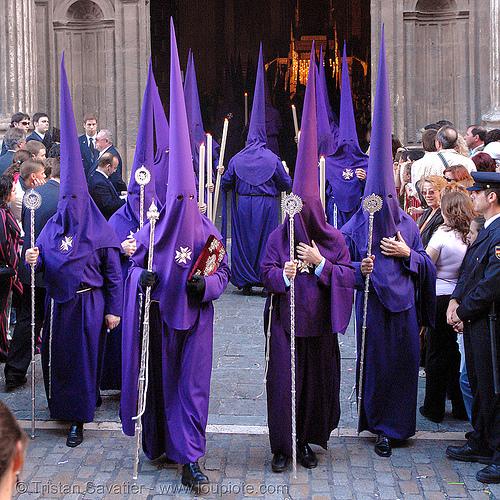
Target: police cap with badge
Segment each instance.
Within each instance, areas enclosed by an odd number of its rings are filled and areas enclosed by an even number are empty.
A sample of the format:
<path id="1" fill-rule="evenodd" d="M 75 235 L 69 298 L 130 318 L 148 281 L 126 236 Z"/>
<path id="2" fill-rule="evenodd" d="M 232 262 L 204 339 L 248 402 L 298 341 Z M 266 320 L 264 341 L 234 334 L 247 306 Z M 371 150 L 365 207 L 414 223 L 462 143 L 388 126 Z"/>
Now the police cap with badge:
<path id="1" fill-rule="evenodd" d="M 488 189 L 500 189 L 500 173 L 494 172 L 471 172 L 471 175 L 474 180 L 474 185 L 466 189 L 469 191 L 480 191 Z"/>

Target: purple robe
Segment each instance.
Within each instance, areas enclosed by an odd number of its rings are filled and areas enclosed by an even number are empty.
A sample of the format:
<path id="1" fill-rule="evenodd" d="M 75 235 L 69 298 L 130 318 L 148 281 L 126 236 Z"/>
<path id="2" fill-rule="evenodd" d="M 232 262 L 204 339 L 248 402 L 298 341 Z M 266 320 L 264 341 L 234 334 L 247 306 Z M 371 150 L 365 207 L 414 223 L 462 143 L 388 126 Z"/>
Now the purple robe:
<path id="1" fill-rule="evenodd" d="M 383 298 L 371 283 L 368 301 L 368 307 L 363 385 L 362 415 L 358 431 L 366 430 L 392 438 L 406 439 L 415 434 L 418 374 L 420 353 L 418 321 L 429 325 L 435 306 L 435 267 L 423 248 L 417 226 L 409 216 L 403 215 L 396 228 L 401 234 L 412 251 L 409 260 L 385 257 L 393 261 L 390 271 L 395 279 L 400 276 L 399 283 L 404 290 L 408 303 L 401 308 L 395 300 L 387 301 L 387 297 L 391 295 L 385 288 L 381 288 Z M 366 255 L 366 244 L 360 245 L 357 239 L 359 233 L 366 232 L 366 227 L 349 224 L 343 231 L 356 273 L 356 287 L 358 291 L 356 301 L 356 314 L 358 329 L 358 378 L 363 314 L 364 279 L 360 270 L 361 261 Z M 382 264 L 378 254 L 374 262 L 374 269 Z M 417 305 L 415 293 L 418 287 L 421 299 Z M 374 248 L 379 245 L 379 241 L 374 241 Z"/>
<path id="2" fill-rule="evenodd" d="M 52 320 L 52 346 L 49 354 L 51 314 L 51 299 L 47 294 L 42 344 L 42 364 L 46 392 L 51 418 L 58 420 L 75 420 L 83 422 L 93 422 L 100 381 L 106 335 L 105 315 L 109 314 L 122 316 L 122 300 L 123 296 L 119 252 L 116 248 L 102 248 L 95 251 L 90 255 L 83 272 L 80 288 L 92 288 L 91 290 L 76 294 L 64 303 L 54 301 Z M 44 270 L 44 246 L 39 244 L 40 252 L 38 269 Z"/>
<path id="3" fill-rule="evenodd" d="M 267 149 L 261 148 L 263 152 L 262 157 L 262 170 L 269 172 L 273 167 L 274 171 L 268 179 L 255 179 L 255 182 L 249 182 L 238 175 L 236 166 L 238 162 L 246 158 L 240 156 L 245 150 L 231 159 L 228 168 L 221 179 L 221 186 L 224 192 L 232 190 L 231 228 L 232 234 L 231 260 L 232 274 L 231 282 L 236 286 L 255 285 L 260 285 L 260 266 L 269 235 L 279 225 L 279 209 L 277 197 L 281 191 L 285 191 L 291 188 L 291 178 L 286 172 L 279 158 Z"/>
<path id="4" fill-rule="evenodd" d="M 148 458 L 155 459 L 165 453 L 168 458 L 182 464 L 196 461 L 205 454 L 205 430 L 208 416 L 209 394 L 212 362 L 213 322 L 213 307 L 211 301 L 219 297 L 227 285 L 230 274 L 226 255 L 218 269 L 214 274 L 205 278 L 206 286 L 204 297 L 198 307 L 197 319 L 188 330 L 179 330 L 170 327 L 162 318 L 159 305 L 165 298 L 155 289 L 152 294 L 153 301 L 150 311 L 149 383 L 148 387 L 146 409 L 142 419 L 144 452 Z M 124 306 L 122 392 L 120 411 L 124 433 L 128 435 L 134 435 L 134 422 L 132 418 L 137 412 L 137 394 L 140 351 L 138 292 L 142 292 L 138 280 L 143 268 L 147 266 L 147 248 L 139 242 L 137 250 L 131 258 L 132 264 L 125 286 L 125 302 Z M 220 235 L 208 219 L 203 218 L 206 240 L 211 233 L 220 239 Z M 198 256 L 192 256 L 194 262 Z"/>
<path id="5" fill-rule="evenodd" d="M 296 244 L 302 241 L 310 245 L 313 238 L 326 261 L 319 277 L 311 267 L 306 267 L 304 271 L 298 273 L 295 279 L 296 313 L 296 379 L 297 401 L 297 438 L 299 442 L 316 444 L 326 448 L 331 431 L 337 426 L 340 415 L 339 391 L 340 387 L 340 355 L 337 337 L 338 333 L 344 333 L 348 325 L 352 307 L 354 276 L 347 249 L 340 233 L 330 226 L 314 219 L 320 214 L 321 205 L 314 207 L 312 217 L 305 214 L 305 220 L 296 215 Z M 291 455 L 290 330 L 290 295 L 283 278 L 283 266 L 289 259 L 287 222 L 270 234 L 265 255 L 262 262 L 262 283 L 273 295 L 266 301 L 265 324 L 269 322 L 269 308 L 272 300 L 270 358 L 267 385 L 269 432 L 272 452 Z"/>

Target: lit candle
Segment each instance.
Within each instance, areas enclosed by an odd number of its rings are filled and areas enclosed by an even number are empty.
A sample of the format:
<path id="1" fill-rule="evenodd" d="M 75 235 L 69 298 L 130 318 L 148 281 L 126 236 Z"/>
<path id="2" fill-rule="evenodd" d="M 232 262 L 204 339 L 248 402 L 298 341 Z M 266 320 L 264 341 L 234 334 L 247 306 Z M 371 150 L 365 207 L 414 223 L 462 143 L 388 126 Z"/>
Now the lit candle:
<path id="1" fill-rule="evenodd" d="M 212 222 L 214 222 L 217 213 L 218 201 L 220 191 L 221 179 L 224 157 L 227 138 L 228 127 L 229 119 L 225 118 L 224 122 L 220 153 L 219 160 L 216 177 L 216 181 L 214 197 L 213 208 L 213 218 Z"/>
<path id="2" fill-rule="evenodd" d="M 325 157 L 321 155 L 319 163 L 320 189 L 320 197 L 323 208 L 325 211 L 325 190 L 326 184 L 325 163 Z"/>
<path id="3" fill-rule="evenodd" d="M 245 125 L 247 125 L 248 121 L 248 94 L 246 93 L 244 94 L 245 110 Z"/>
<path id="4" fill-rule="evenodd" d="M 212 160 L 212 138 L 211 134 L 207 133 L 207 163 L 206 161 L 207 167 L 207 217 L 212 221 L 212 193 L 210 192 L 210 188 L 212 185 L 213 161 Z"/>
<path id="5" fill-rule="evenodd" d="M 202 142 L 199 149 L 199 203 L 202 204 L 204 203 L 204 195 L 205 173 L 205 146 Z"/>

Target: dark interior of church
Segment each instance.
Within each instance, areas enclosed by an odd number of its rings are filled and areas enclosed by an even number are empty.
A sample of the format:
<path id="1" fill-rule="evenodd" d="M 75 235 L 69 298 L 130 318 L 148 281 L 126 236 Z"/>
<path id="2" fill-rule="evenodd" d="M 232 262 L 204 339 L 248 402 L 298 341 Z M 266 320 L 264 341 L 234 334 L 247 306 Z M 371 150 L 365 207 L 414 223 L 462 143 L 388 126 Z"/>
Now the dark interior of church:
<path id="1" fill-rule="evenodd" d="M 238 127 L 238 121 L 244 113 L 244 93 L 248 94 L 249 109 L 254 86 L 259 45 L 262 40 L 269 93 L 274 107 L 280 112 L 283 128 L 281 143 L 282 156 L 293 162 L 286 152 L 287 146 L 293 144 L 293 130 L 291 104 L 296 102 L 300 119 L 301 99 L 306 81 L 312 40 L 314 40 L 318 59 L 322 46 L 328 91 L 332 110 L 338 115 L 343 44 L 346 40 L 354 105 L 360 142 L 363 142 L 370 119 L 370 3 L 365 0 L 268 0 L 264 2 L 248 0 L 151 0 L 151 46 L 154 72 L 165 107 L 168 108 L 169 40 L 169 18 L 173 16 L 181 65 L 185 69 L 189 49 L 193 52 L 201 106 L 205 129 L 213 133 L 216 138 L 220 134 L 224 117 L 230 114 L 233 118 L 233 134 Z M 236 133 L 244 134 L 244 128 Z"/>

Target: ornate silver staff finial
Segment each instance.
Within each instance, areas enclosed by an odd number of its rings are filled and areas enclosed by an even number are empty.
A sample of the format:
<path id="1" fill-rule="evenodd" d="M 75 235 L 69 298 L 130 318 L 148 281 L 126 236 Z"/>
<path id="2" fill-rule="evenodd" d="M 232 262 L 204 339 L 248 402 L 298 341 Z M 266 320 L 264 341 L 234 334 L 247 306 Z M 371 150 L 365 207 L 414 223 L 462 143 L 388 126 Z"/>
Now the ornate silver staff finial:
<path id="1" fill-rule="evenodd" d="M 373 194 L 368 196 L 363 200 L 363 209 L 367 211 L 371 215 L 381 210 L 383 203 L 383 201 L 381 197 L 377 195 Z"/>
<path id="2" fill-rule="evenodd" d="M 359 380 L 358 385 L 358 429 L 361 417 L 361 408 L 363 393 L 364 362 L 366 346 L 366 335 L 367 313 L 368 300 L 369 292 L 370 274 L 367 274 L 365 280 L 363 315 L 362 332 L 361 339 Z M 369 213 L 369 225 L 368 234 L 367 257 L 371 256 L 373 236 L 373 228 L 374 214 L 379 211 L 380 211 L 383 205 L 383 201 L 381 197 L 372 193 L 363 200 L 363 209 Z"/>
<path id="3" fill-rule="evenodd" d="M 295 296 L 294 277 L 290 281 L 290 339 L 291 361 L 291 408 L 292 430 L 292 458 L 294 479 L 297 477 L 297 461 L 296 438 L 296 391 L 295 368 Z M 294 216 L 298 214 L 303 208 L 303 203 L 300 197 L 295 194 L 291 193 L 283 197 L 282 202 L 282 208 L 285 213 L 289 215 L 290 233 L 290 261 L 294 261 Z"/>
<path id="4" fill-rule="evenodd" d="M 283 197 L 282 202 L 282 208 L 284 212 L 288 214 L 291 219 L 298 213 L 302 210 L 303 204 L 301 198 L 297 195 L 291 193 Z"/>
<path id="5" fill-rule="evenodd" d="M 35 435 L 35 350 L 35 264 L 30 265 L 31 277 L 31 346 L 31 438 L 34 439 Z M 35 245 L 35 236 L 34 232 L 35 218 L 35 210 L 41 207 L 42 199 L 40 194 L 32 188 L 26 192 L 23 198 L 23 203 L 30 212 L 30 226 L 31 236 L 30 243 L 32 249 Z"/>
<path id="6" fill-rule="evenodd" d="M 144 194 L 145 186 L 149 183 L 151 179 L 151 175 L 148 169 L 143 165 L 138 169 L 136 170 L 135 175 L 135 180 L 140 187 L 140 208 L 139 225 L 139 229 L 142 229 L 144 223 L 143 218 L 144 220 L 144 199 L 145 195 Z"/>
<path id="7" fill-rule="evenodd" d="M 32 188 L 31 187 L 24 195 L 23 199 L 23 203 L 26 207 L 27 209 L 31 210 L 35 210 L 39 208 L 40 208 L 42 202 L 42 198 L 40 194 Z M 33 237 L 34 239 L 34 234 Z"/>

